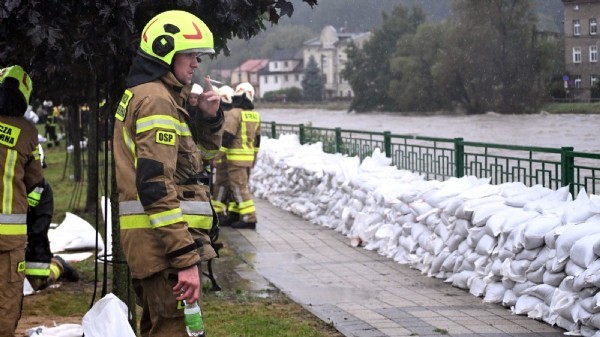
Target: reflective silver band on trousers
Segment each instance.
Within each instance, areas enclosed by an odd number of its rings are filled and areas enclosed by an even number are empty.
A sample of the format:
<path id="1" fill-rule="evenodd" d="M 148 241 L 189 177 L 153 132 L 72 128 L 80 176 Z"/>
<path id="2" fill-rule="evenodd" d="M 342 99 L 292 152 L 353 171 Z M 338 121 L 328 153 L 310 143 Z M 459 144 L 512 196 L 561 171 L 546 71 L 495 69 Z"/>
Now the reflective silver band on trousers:
<path id="1" fill-rule="evenodd" d="M 212 215 L 212 210 L 210 202 L 204 201 L 180 201 L 180 207 L 183 214 L 204 215 Z M 144 209 L 140 201 L 134 200 L 130 201 L 119 202 L 119 215 L 126 215 L 145 214 Z"/>

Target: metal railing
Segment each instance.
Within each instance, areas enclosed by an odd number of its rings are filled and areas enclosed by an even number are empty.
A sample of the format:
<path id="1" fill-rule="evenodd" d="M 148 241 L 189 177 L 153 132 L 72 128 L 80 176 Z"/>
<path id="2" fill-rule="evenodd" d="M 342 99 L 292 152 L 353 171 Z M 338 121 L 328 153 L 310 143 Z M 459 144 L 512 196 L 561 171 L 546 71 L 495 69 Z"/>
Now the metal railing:
<path id="1" fill-rule="evenodd" d="M 441 138 L 406 135 L 396 135 L 389 132 L 373 132 L 315 127 L 303 125 L 281 124 L 274 122 L 261 122 L 261 134 L 275 139 L 284 134 L 297 134 L 301 144 L 322 142 L 324 153 L 339 153 L 350 156 L 357 156 L 362 160 L 373 153 L 376 148 L 381 149 L 397 168 L 422 174 L 426 179 L 445 180 L 451 177 L 461 177 L 465 175 L 471 175 L 481 178 L 490 178 L 492 184 L 500 184 L 508 182 L 520 182 L 528 186 L 541 185 L 553 189 L 568 185 L 573 196 L 584 188 L 588 194 L 596 194 L 600 193 L 600 154 L 577 152 L 571 147 L 554 148 L 507 145 L 466 141 L 462 138 Z"/>

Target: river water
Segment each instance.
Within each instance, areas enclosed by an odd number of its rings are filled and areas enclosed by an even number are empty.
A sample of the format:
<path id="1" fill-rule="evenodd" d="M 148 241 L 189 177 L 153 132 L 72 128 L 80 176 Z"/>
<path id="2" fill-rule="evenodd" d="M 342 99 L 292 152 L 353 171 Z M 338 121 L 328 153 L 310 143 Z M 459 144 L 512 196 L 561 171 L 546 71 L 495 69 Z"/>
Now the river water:
<path id="1" fill-rule="evenodd" d="M 431 116 L 401 116 L 380 113 L 364 114 L 347 113 L 346 111 L 338 111 L 315 109 L 261 109 L 257 107 L 263 122 L 274 122 L 288 124 L 311 124 L 315 127 L 332 128 L 338 127 L 348 130 L 375 131 L 389 131 L 394 134 L 450 138 L 462 137 L 465 141 L 527 146 L 534 146 L 558 148 L 565 146 L 572 146 L 576 152 L 600 153 L 600 115 L 592 114 L 557 114 L 507 115 L 492 113 L 469 116 L 439 115 Z"/>

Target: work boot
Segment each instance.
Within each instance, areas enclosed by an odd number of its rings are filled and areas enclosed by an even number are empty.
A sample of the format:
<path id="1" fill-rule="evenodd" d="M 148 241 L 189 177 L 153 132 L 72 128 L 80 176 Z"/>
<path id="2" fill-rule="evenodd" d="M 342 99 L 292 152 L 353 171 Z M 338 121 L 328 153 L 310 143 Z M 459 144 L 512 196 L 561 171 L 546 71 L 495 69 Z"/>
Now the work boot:
<path id="1" fill-rule="evenodd" d="M 255 229 L 256 227 L 256 222 L 246 222 L 242 220 L 232 223 L 231 226 L 232 228 L 241 229 Z"/>
<path id="2" fill-rule="evenodd" d="M 63 278 L 70 282 L 75 282 L 79 281 L 79 274 L 75 268 L 68 263 L 61 257 L 55 254 L 54 258 L 58 264 L 60 264 L 62 271 L 60 276 L 59 279 Z"/>
<path id="3" fill-rule="evenodd" d="M 229 218 L 224 214 L 218 213 L 220 214 L 217 214 L 219 225 L 221 227 L 223 227 L 230 226 L 231 222 Z"/>

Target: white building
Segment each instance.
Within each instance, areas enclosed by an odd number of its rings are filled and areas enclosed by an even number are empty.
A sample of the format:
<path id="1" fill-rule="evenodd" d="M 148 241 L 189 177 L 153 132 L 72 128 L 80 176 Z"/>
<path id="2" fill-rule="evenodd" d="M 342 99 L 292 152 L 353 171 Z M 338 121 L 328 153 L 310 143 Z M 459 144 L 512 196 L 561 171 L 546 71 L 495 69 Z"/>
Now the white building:
<path id="1" fill-rule="evenodd" d="M 284 50 L 279 50 L 274 53 L 269 60 L 268 65 L 261 70 L 258 75 L 261 90 L 260 94 L 260 98 L 263 98 L 266 93 L 283 89 L 286 89 L 294 87 L 302 89 L 303 70 L 302 51 L 297 51 L 289 49 Z"/>
<path id="2" fill-rule="evenodd" d="M 326 26 L 322 29 L 320 37 L 305 41 L 303 49 L 303 58 L 304 64 L 307 64 L 311 56 L 313 56 L 326 78 L 325 86 L 326 98 L 336 98 L 353 97 L 354 94 L 348 82 L 340 74 L 344 67 L 347 60 L 346 48 L 352 43 L 361 48 L 370 36 L 369 32 L 352 33 L 341 30 L 339 32 L 332 26 Z"/>

